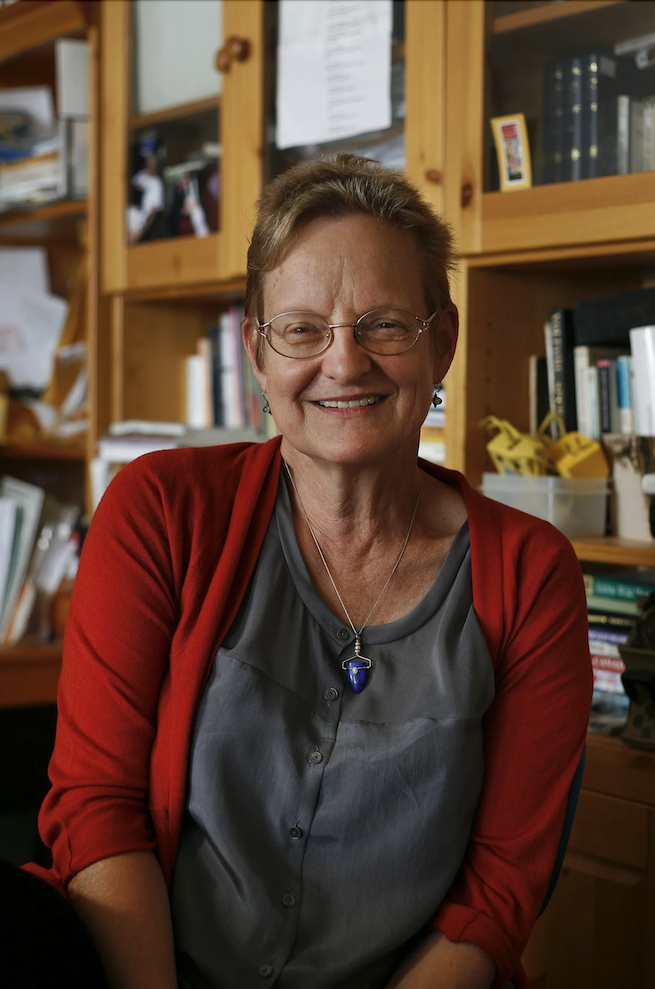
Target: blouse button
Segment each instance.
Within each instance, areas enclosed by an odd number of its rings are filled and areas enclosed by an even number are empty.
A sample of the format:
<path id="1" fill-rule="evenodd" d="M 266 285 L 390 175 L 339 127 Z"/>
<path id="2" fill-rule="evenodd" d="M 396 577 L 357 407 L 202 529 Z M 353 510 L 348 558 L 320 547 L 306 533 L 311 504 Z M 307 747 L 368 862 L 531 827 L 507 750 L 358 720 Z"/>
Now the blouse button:
<path id="1" fill-rule="evenodd" d="M 318 750 L 314 750 L 316 751 L 311 752 L 309 756 L 309 763 L 312 765 L 317 765 L 321 763 L 323 759 L 323 754 Z"/>
<path id="2" fill-rule="evenodd" d="M 333 701 L 337 699 L 339 695 L 338 689 L 331 687 L 326 689 L 324 693 L 324 697 L 326 701 Z"/>
<path id="3" fill-rule="evenodd" d="M 258 969 L 258 975 L 264 978 L 270 977 L 273 973 L 274 969 L 270 964 L 262 964 Z"/>
<path id="4" fill-rule="evenodd" d="M 295 840 L 301 839 L 303 833 L 301 829 L 296 826 L 292 826 L 289 831 L 290 837 Z"/>
<path id="5" fill-rule="evenodd" d="M 338 630 L 337 635 L 339 639 L 344 640 L 348 639 L 350 636 L 350 632 L 347 628 L 342 628 Z"/>
<path id="6" fill-rule="evenodd" d="M 292 907 L 295 905 L 296 901 L 295 897 L 292 894 L 288 893 L 283 895 L 282 900 L 283 905 L 287 907 Z"/>

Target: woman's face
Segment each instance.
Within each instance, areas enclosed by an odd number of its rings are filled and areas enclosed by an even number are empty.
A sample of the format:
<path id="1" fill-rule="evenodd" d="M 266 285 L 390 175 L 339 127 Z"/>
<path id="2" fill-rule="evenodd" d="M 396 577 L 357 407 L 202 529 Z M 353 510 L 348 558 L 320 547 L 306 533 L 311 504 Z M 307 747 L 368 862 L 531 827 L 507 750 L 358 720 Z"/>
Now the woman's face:
<path id="1" fill-rule="evenodd" d="M 438 354 L 427 330 L 407 353 L 392 356 L 371 354 L 356 342 L 352 327 L 336 328 L 330 348 L 314 358 L 298 360 L 279 355 L 266 343 L 262 369 L 255 365 L 256 327 L 245 328 L 244 338 L 254 370 L 287 446 L 316 460 L 361 466 L 384 462 L 404 448 L 415 456 L 419 432 L 430 403 L 434 383 L 440 381 L 452 360 L 457 334 L 457 316 L 453 306 L 436 316 L 433 324 L 442 336 Z M 353 323 L 366 312 L 383 307 L 402 309 L 427 319 L 419 253 L 410 235 L 361 214 L 336 219 L 320 218 L 301 228 L 280 264 L 264 277 L 264 320 L 285 312 L 300 311 L 319 313 L 332 324 Z M 357 401 L 365 398 L 375 403 L 347 408 L 325 407 L 324 402 Z"/>

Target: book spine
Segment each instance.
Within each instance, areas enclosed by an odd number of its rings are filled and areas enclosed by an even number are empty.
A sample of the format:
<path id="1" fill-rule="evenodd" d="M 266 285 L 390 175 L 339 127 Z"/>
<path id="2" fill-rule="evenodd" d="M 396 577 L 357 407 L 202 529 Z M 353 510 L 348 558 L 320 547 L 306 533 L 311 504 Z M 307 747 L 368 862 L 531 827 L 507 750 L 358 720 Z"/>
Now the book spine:
<path id="1" fill-rule="evenodd" d="M 589 600 L 587 599 L 589 625 L 595 628 L 605 628 L 609 630 L 617 630 L 624 631 L 629 633 L 634 624 L 634 617 L 624 614 L 618 614 L 612 611 L 605 609 L 594 609 L 589 604 Z"/>
<path id="2" fill-rule="evenodd" d="M 630 108 L 631 100 L 630 96 L 623 94 L 617 97 L 617 118 L 616 151 L 617 159 L 616 174 L 628 174 L 630 169 Z"/>
<path id="3" fill-rule="evenodd" d="M 633 390 L 633 400 L 635 416 L 635 427 L 638 435 L 655 436 L 655 325 L 636 328 L 630 330 L 630 343 L 633 361 L 632 366 L 634 371 Z"/>
<path id="4" fill-rule="evenodd" d="M 625 672 L 625 666 L 621 658 L 605 656 L 591 653 L 591 661 L 593 676 L 594 688 L 606 692 L 619 694 L 623 694 L 624 691 L 621 679 L 621 674 Z"/>
<path id="5" fill-rule="evenodd" d="M 610 643 L 616 646 L 627 644 L 628 639 L 630 634 L 629 630 L 616 630 L 612 628 L 606 628 L 602 626 L 589 625 L 589 641 Z"/>
<path id="6" fill-rule="evenodd" d="M 219 427 L 224 426 L 224 412 L 223 407 L 222 384 L 221 343 L 220 337 L 221 333 L 221 327 L 220 323 L 216 323 L 210 328 L 209 335 L 210 341 L 212 376 L 212 395 L 213 401 L 212 416 L 214 426 Z"/>
<path id="7" fill-rule="evenodd" d="M 599 374 L 597 366 L 592 366 L 587 369 L 587 390 L 589 414 L 589 438 L 596 440 L 600 440 L 601 433 L 600 414 L 599 379 Z"/>
<path id="8" fill-rule="evenodd" d="M 639 172 L 643 170 L 643 101 L 632 98 L 631 102 L 630 113 L 630 172 Z"/>
<path id="9" fill-rule="evenodd" d="M 627 435 L 632 434 L 634 430 L 634 417 L 632 403 L 631 368 L 631 358 L 626 355 L 618 357 L 617 362 L 618 396 L 619 406 L 620 432 Z"/>
<path id="10" fill-rule="evenodd" d="M 561 417 L 568 432 L 577 429 L 577 421 L 575 403 L 575 380 L 573 346 L 572 314 L 570 310 L 559 309 L 552 311 L 549 317 L 552 339 L 553 387 L 554 409 Z"/>
<path id="11" fill-rule="evenodd" d="M 608 433 L 612 432 L 611 425 L 610 391 L 610 361 L 606 360 L 601 360 L 597 362 L 599 385 L 600 427 L 601 433 Z"/>
<path id="12" fill-rule="evenodd" d="M 544 157 L 543 178 L 543 184 L 559 182 L 562 180 L 562 168 L 564 137 L 564 62 L 559 59 L 547 63 L 544 68 L 543 85 L 544 108 L 543 117 L 543 153 Z"/>
<path id="13" fill-rule="evenodd" d="M 643 106 L 643 170 L 655 170 L 655 96 L 645 98 L 642 102 Z"/>
<path id="14" fill-rule="evenodd" d="M 584 579 L 586 588 L 591 596 L 597 596 L 633 602 L 637 602 L 640 597 L 644 597 L 655 591 L 655 583 L 636 582 L 613 579 L 603 576 L 585 575 Z"/>
<path id="15" fill-rule="evenodd" d="M 589 365 L 589 348 L 585 346 L 576 346 L 574 350 L 574 366 L 575 388 L 576 410 L 578 430 L 585 437 L 591 437 L 591 420 L 589 406 L 588 383 L 587 372 Z"/>
<path id="16" fill-rule="evenodd" d="M 582 178 L 582 100 L 583 80 L 582 59 L 578 57 L 573 57 L 565 60 L 564 81 L 563 162 L 562 181 L 576 181 Z"/>
<path id="17" fill-rule="evenodd" d="M 203 357 L 199 354 L 194 354 L 186 357 L 186 424 L 192 428 L 203 428 L 205 424 L 205 371 Z"/>
<path id="18" fill-rule="evenodd" d="M 589 610 L 604 611 L 615 613 L 619 613 L 636 617 L 640 614 L 636 601 L 626 601 L 621 599 L 593 594 L 587 596 L 587 606 Z"/>

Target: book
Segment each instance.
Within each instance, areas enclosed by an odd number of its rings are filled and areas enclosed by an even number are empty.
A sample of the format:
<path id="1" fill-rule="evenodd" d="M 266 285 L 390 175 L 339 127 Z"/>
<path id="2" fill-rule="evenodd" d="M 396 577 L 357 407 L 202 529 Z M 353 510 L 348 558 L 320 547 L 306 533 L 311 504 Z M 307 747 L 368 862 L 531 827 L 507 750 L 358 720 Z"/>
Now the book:
<path id="1" fill-rule="evenodd" d="M 631 570 L 620 572 L 611 576 L 584 574 L 584 580 L 585 590 L 588 595 L 596 595 L 633 602 L 655 591 L 655 570 L 639 571 Z"/>
<path id="2" fill-rule="evenodd" d="M 575 379 L 573 350 L 574 346 L 572 310 L 568 309 L 554 309 L 549 315 L 546 334 L 546 355 L 549 363 L 548 372 L 550 407 L 561 417 L 567 431 L 577 430 L 577 420 L 575 398 Z"/>
<path id="3" fill-rule="evenodd" d="M 619 404 L 620 432 L 626 435 L 634 433 L 634 419 L 632 393 L 632 378 L 633 372 L 631 355 L 621 355 L 617 359 L 618 400 Z"/>
<path id="4" fill-rule="evenodd" d="M 531 355 L 529 359 L 529 430 L 532 435 L 536 434 L 539 427 L 549 410 L 548 377 L 547 360 L 545 356 Z M 443 419 L 441 423 L 436 422 L 428 424 L 445 425 L 445 413 L 442 413 Z M 434 411 L 439 414 L 440 409 Z"/>
<path id="5" fill-rule="evenodd" d="M 212 382 L 212 395 L 213 407 L 212 411 L 213 425 L 219 427 L 224 425 L 224 417 L 222 385 L 221 340 L 220 342 L 221 326 L 220 322 L 216 322 L 210 328 L 209 333 L 211 360 Z"/>
<path id="6" fill-rule="evenodd" d="M 17 504 L 10 498 L 0 496 L 0 614 L 3 607 L 7 590 L 13 552 L 17 515 Z"/>
<path id="7" fill-rule="evenodd" d="M 597 439 L 600 435 L 597 417 L 592 416 L 592 400 L 589 393 L 589 369 L 596 367 L 599 361 L 605 359 L 615 360 L 623 353 L 628 354 L 628 348 L 593 347 L 586 345 L 579 345 L 574 347 L 573 353 L 577 426 L 578 430 L 581 434 L 590 438 Z"/>
<path id="8" fill-rule="evenodd" d="M 6 591 L 0 621 L 0 639 L 4 641 L 6 629 L 16 600 L 26 575 L 36 536 L 44 499 L 44 490 L 40 487 L 9 476 L 4 476 L 0 481 L 0 496 L 12 500 L 16 506 L 16 521 L 10 568 L 7 580 Z"/>
<path id="9" fill-rule="evenodd" d="M 542 144 L 544 162 L 542 180 L 544 184 L 562 181 L 562 169 L 564 138 L 564 59 L 556 59 L 545 63 L 543 78 L 543 121 Z"/>
<path id="10" fill-rule="evenodd" d="M 600 175 L 615 174 L 616 168 L 616 123 L 614 111 L 615 101 L 617 61 L 608 53 L 596 52 L 583 55 L 582 60 L 583 77 L 582 82 L 582 142 L 581 146 L 582 178 L 592 178 Z"/>
<path id="11" fill-rule="evenodd" d="M 621 676 L 626 669 L 621 656 L 609 656 L 591 652 L 591 660 L 594 689 L 619 694 L 624 694 Z"/>
<path id="12" fill-rule="evenodd" d="M 643 101 L 633 98 L 630 107 L 630 127 L 629 150 L 629 169 L 631 173 L 639 172 L 643 170 L 643 124 L 644 120 L 643 107 Z"/>
<path id="13" fill-rule="evenodd" d="M 600 394 L 599 373 L 597 365 L 588 368 L 586 374 L 586 393 L 588 408 L 588 419 L 587 424 L 588 432 L 583 434 L 590 438 L 598 441 L 601 437 L 600 408 Z"/>
<path id="14" fill-rule="evenodd" d="M 643 170 L 655 170 L 655 95 L 647 97 L 642 100 L 643 112 Z"/>
<path id="15" fill-rule="evenodd" d="M 98 459 L 108 463 L 125 464 L 130 462 L 145 454 L 162 450 L 173 449 L 179 445 L 178 438 L 168 435 L 158 436 L 144 434 L 140 435 L 107 436 L 102 438 L 97 443 Z"/>
<path id="16" fill-rule="evenodd" d="M 204 428 L 206 424 L 205 395 L 205 370 L 203 357 L 196 353 L 185 358 L 186 404 L 186 425 L 192 428 Z"/>
<path id="17" fill-rule="evenodd" d="M 632 365 L 634 373 L 633 388 L 633 403 L 636 434 L 640 436 L 655 436 L 655 321 L 653 325 L 637 327 L 629 330 L 631 352 L 633 360 Z"/>
<path id="18" fill-rule="evenodd" d="M 630 129 L 631 97 L 626 94 L 622 94 L 617 97 L 617 104 L 616 153 L 617 159 L 616 174 L 628 174 L 630 170 Z"/>
<path id="19" fill-rule="evenodd" d="M 184 423 L 164 421 L 138 420 L 131 419 L 111 423 L 109 427 L 109 434 L 113 436 L 140 435 L 172 436 L 176 437 L 185 435 L 186 429 Z"/>
<path id="20" fill-rule="evenodd" d="M 208 336 L 197 339 L 197 354 L 200 356 L 202 364 L 202 413 L 201 420 L 197 425 L 201 428 L 210 428 L 214 425 L 213 408 L 213 376 L 211 346 L 211 342 Z"/>
<path id="21" fill-rule="evenodd" d="M 620 433 L 620 420 L 619 411 L 617 366 L 615 360 L 602 359 L 597 362 L 599 382 L 600 416 L 600 425 L 601 433 Z"/>
<path id="22" fill-rule="evenodd" d="M 631 615 L 605 610 L 601 608 L 597 609 L 591 606 L 587 598 L 588 616 L 588 621 L 590 628 L 593 627 L 595 631 L 599 629 L 616 630 L 629 632 L 634 625 L 635 617 Z"/>
<path id="23" fill-rule="evenodd" d="M 629 332 L 632 328 L 655 324 L 655 286 L 581 301 L 573 307 L 574 339 L 576 345 L 622 347 L 626 353 L 630 347 Z"/>
<path id="24" fill-rule="evenodd" d="M 600 625 L 589 624 L 589 634 L 590 650 L 592 641 L 596 643 L 602 642 L 606 643 L 610 643 L 616 646 L 627 644 L 630 633 L 630 629 L 618 629 L 610 628 Z"/>
<path id="25" fill-rule="evenodd" d="M 562 181 L 576 181 L 582 179 L 582 102 L 583 76 L 582 58 L 574 56 L 565 60 L 564 67 L 563 92 L 563 136 L 562 159 Z"/>
<path id="26" fill-rule="evenodd" d="M 587 594 L 587 608 L 595 612 L 600 611 L 618 613 L 637 617 L 639 614 L 639 609 L 636 601 L 630 601 L 612 597 L 593 594 Z"/>

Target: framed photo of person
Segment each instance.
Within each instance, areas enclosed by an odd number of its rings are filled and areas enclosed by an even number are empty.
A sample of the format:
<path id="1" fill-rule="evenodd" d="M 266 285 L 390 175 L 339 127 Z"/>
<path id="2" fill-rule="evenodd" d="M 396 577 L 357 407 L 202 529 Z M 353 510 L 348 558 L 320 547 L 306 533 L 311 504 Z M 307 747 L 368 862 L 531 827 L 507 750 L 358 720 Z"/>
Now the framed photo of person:
<path id="1" fill-rule="evenodd" d="M 530 188 L 532 184 L 531 161 L 525 118 L 522 113 L 507 116 L 492 118 L 491 124 L 497 156 L 501 191 Z"/>

